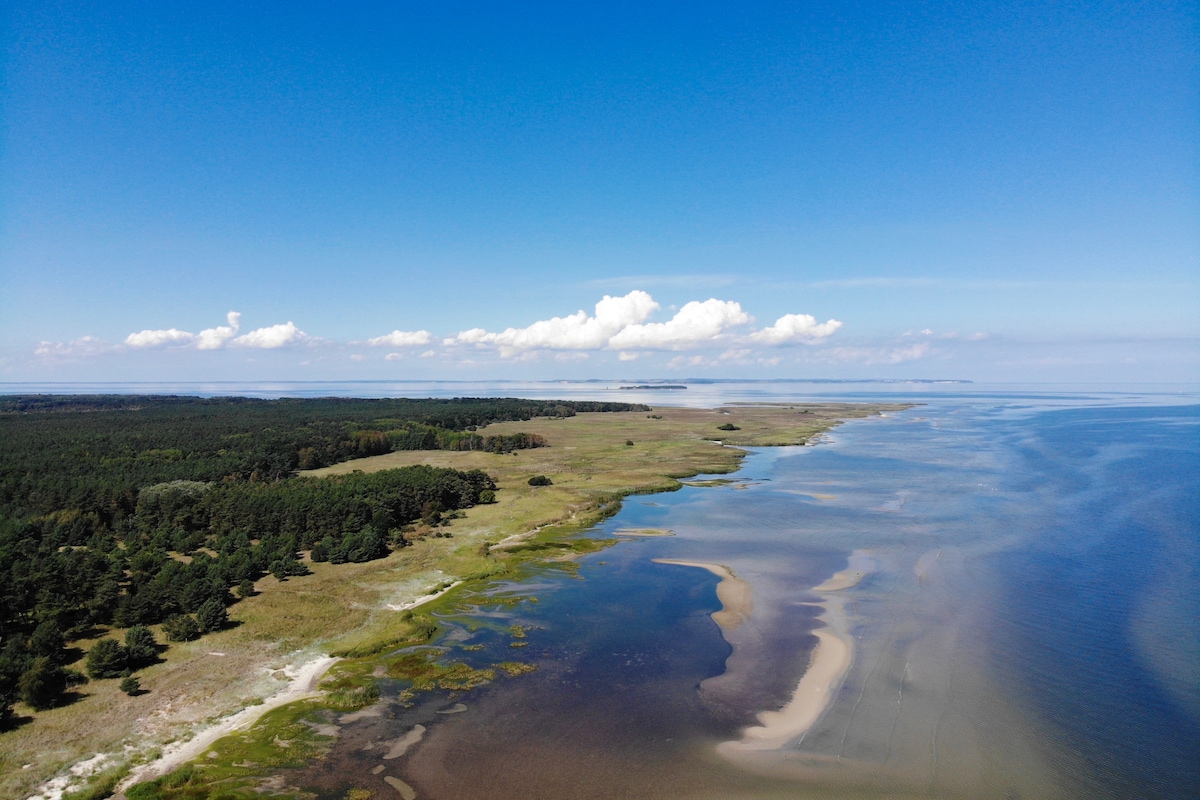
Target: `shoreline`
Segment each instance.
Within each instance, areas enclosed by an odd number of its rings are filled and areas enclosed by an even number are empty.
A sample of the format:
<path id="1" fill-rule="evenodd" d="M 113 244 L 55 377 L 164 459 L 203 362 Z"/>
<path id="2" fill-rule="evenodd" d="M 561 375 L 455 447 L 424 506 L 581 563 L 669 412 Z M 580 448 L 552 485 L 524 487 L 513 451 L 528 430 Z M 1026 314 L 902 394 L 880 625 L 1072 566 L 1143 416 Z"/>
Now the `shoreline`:
<path id="1" fill-rule="evenodd" d="M 161 756 L 153 762 L 136 767 L 118 785 L 113 797 L 118 800 L 124 797 L 124 791 L 134 785 L 160 777 L 201 755 L 206 749 L 224 736 L 252 725 L 268 712 L 297 701 L 322 696 L 317 686 L 322 676 L 340 659 L 327 655 L 320 655 L 304 663 L 297 669 L 288 686 L 264 700 L 261 704 L 247 707 L 200 730 L 190 739 L 173 742 L 165 747 Z"/>
<path id="2" fill-rule="evenodd" d="M 657 558 L 651 560 L 655 563 L 683 566 L 704 569 L 720 578 L 716 591 L 718 599 L 722 604 L 722 608 L 710 615 L 724 634 L 734 630 L 749 617 L 753 610 L 752 589 L 748 583 L 738 577 L 727 567 L 713 563 L 676 559 Z"/>
<path id="3" fill-rule="evenodd" d="M 830 707 L 853 663 L 854 655 L 853 637 L 849 633 L 845 608 L 846 598 L 839 593 L 856 586 L 868 574 L 874 571 L 874 563 L 867 551 L 854 551 L 847 567 L 811 590 L 825 597 L 818 603 L 825 610 L 818 618 L 828 626 L 814 631 L 818 642 L 812 653 L 809 664 L 788 701 L 780 710 L 761 711 L 756 715 L 761 725 L 745 728 L 740 740 L 723 742 L 717 746 L 718 752 L 729 759 L 755 752 L 780 750 L 789 743 L 802 738 L 821 718 Z"/>
<path id="4" fill-rule="evenodd" d="M 495 477 L 504 493 L 499 503 L 474 507 L 466 518 L 451 523 L 457 540 L 428 539 L 418 563 L 413 557 L 339 567 L 340 582 L 315 595 L 306 582 L 282 590 L 309 612 L 307 629 L 287 631 L 296 652 L 314 653 L 317 641 L 327 648 L 350 632 L 327 626 L 322 615 L 341 605 L 356 616 L 354 625 L 386 637 L 386 623 L 374 622 L 374 611 L 398 612 L 440 599 L 457 585 L 402 603 L 362 604 L 360 593 L 384 592 L 413 570 L 448 569 L 465 576 L 454 583 L 471 582 L 476 568 L 488 569 L 488 555 L 505 558 L 511 548 L 521 560 L 535 555 L 537 549 L 526 542 L 591 526 L 609 516 L 628 496 L 676 490 L 690 476 L 736 472 L 747 452 L 740 447 L 815 440 L 816 434 L 847 420 L 875 416 L 892 405 L 859 403 L 830 405 L 799 421 L 789 409 L 757 408 L 733 409 L 744 431 L 734 447 L 717 447 L 701 433 L 705 426 L 728 420 L 727 411 L 661 407 L 655 416 L 581 414 L 566 420 L 543 418 L 494 424 L 495 430 L 536 432 L 554 440 L 554 447 L 513 453 L 507 457 L 468 451 L 403 451 L 345 462 L 310 474 L 321 475 L 352 471 L 372 472 L 413 463 L 483 469 Z M 241 708 L 209 725 L 180 720 L 175 695 L 159 694 L 156 725 L 193 738 L 171 743 L 162 758 L 134 768 L 120 783 L 121 789 L 175 768 L 199 755 L 206 743 L 306 694 L 293 682 L 260 705 Z M 126 716 L 109 720 L 93 746 L 81 748 L 74 761 L 80 765 L 89 753 L 109 753 L 114 767 L 131 757 L 129 741 L 150 742 L 140 717 L 146 714 L 110 691 L 101 697 Z M 721 579 L 717 594 L 725 607 L 713 617 L 725 632 L 739 626 L 751 612 L 749 587 L 730 573 L 732 580 Z M 42 755 L 27 747 L 28 752 L 13 749 L 17 763 L 28 764 L 28 778 L 21 780 L 16 772 L 3 776 L 22 797 L 44 790 L 54 775 L 63 776 L 72 768 L 58 766 L 36 782 Z M 248 605 L 248 626 L 278 625 L 276 617 L 261 611 L 261 600 Z M 210 679 L 221 670 L 215 660 L 194 656 L 187 669 L 199 669 L 202 678 Z M 528 473 L 554 475 L 554 488 L 536 489 L 525 486 Z M 194 706 L 204 698 L 189 696 L 186 682 L 172 690 Z M 80 774 L 64 788 L 74 792 L 92 783 Z M 333 579 L 332 568 L 315 570 L 327 585 Z M 68 712 L 55 710 L 59 718 L 87 711 L 82 705 Z M 32 744 L 20 732 L 8 735 L 15 743 Z M 272 595 L 277 591 L 269 576 L 262 594 Z M 248 667 L 240 663 L 238 675 L 246 675 Z M 124 754 L 112 747 L 119 742 L 126 748 Z M 242 637 L 259 628 L 243 628 Z M 493 540 L 481 554 L 478 546 Z M 252 655 L 241 652 L 243 662 Z"/>

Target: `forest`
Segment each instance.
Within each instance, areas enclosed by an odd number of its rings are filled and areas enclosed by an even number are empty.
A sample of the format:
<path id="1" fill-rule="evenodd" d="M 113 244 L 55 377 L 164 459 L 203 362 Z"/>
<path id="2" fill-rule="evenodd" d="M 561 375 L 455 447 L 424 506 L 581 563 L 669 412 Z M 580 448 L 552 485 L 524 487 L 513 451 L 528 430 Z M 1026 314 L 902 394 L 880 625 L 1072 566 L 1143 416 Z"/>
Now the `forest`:
<path id="1" fill-rule="evenodd" d="M 92 679 L 123 677 L 136 690 L 131 672 L 155 660 L 162 647 L 147 626 L 160 624 L 168 641 L 194 638 L 226 625 L 228 606 L 254 591 L 254 581 L 270 572 L 282 580 L 307 574 L 303 551 L 314 561 L 359 562 L 379 558 L 407 545 L 413 522 L 436 526 L 445 515 L 495 498 L 496 484 L 483 472 L 419 466 L 322 478 L 298 477 L 297 471 L 396 450 L 483 450 L 498 453 L 547 445 L 534 434 L 488 435 L 482 431 L 493 422 L 572 416 L 578 412 L 648 410 L 645 406 L 615 403 L 460 398 L 435 400 L 193 398 L 168 396 L 38 396 L 0 397 L 0 731 L 7 723 L 19 698 L 36 711 L 69 700 L 71 688 L 89 679 L 71 666 L 81 655 L 72 642 L 102 636 L 109 628 L 126 628 L 124 645 L 112 638 L 90 652 L 85 669 Z"/>

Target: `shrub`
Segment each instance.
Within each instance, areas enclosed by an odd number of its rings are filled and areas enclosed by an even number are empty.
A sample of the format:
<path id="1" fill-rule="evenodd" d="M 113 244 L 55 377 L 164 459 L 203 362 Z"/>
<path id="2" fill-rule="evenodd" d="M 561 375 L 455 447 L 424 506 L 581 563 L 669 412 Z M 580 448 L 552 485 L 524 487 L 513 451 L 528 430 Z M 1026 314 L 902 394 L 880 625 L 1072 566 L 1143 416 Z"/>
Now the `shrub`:
<path id="1" fill-rule="evenodd" d="M 625 445 L 630 447 L 634 446 L 634 444 L 633 440 L 626 440 Z"/>
<path id="2" fill-rule="evenodd" d="M 163 630 L 168 640 L 174 642 L 190 641 L 199 638 L 202 632 L 195 618 L 188 615 L 173 615 L 166 620 L 163 625 Z"/>
<path id="3" fill-rule="evenodd" d="M 125 648 L 129 666 L 136 668 L 153 663 L 158 659 L 158 644 L 149 628 L 139 625 L 131 628 L 125 633 Z"/>
<path id="4" fill-rule="evenodd" d="M 479 504 L 491 504 L 496 502 L 496 496 L 494 490 L 482 490 L 479 495 Z"/>
<path id="5" fill-rule="evenodd" d="M 253 581 L 249 579 L 244 579 L 239 584 L 236 591 L 239 598 L 245 598 L 253 596 L 255 592 Z"/>
<path id="6" fill-rule="evenodd" d="M 21 675 L 18 682 L 18 687 L 21 699 L 35 710 L 43 710 L 54 706 L 66 688 L 66 673 L 50 657 L 42 656 L 35 659 L 31 668 Z"/>
<path id="7" fill-rule="evenodd" d="M 228 624 L 228 615 L 224 604 L 214 598 L 205 602 L 197 611 L 196 620 L 200 630 L 204 633 L 209 633 L 221 630 Z"/>
<path id="8" fill-rule="evenodd" d="M 552 485 L 551 479 L 544 475 L 532 476 L 528 481 L 528 485 L 533 486 L 547 486 Z"/>
<path id="9" fill-rule="evenodd" d="M 119 685 L 119 690 L 130 696 L 136 696 L 140 691 L 140 683 L 139 679 L 133 676 L 125 676 Z"/>
<path id="10" fill-rule="evenodd" d="M 104 639 L 91 648 L 87 656 L 86 667 L 88 675 L 95 679 L 113 678 L 119 677 L 128 665 L 128 653 L 125 647 L 113 639 Z"/>
<path id="11" fill-rule="evenodd" d="M 721 425 L 716 429 L 726 431 L 733 431 L 740 430 L 739 427 L 731 423 L 726 423 Z"/>

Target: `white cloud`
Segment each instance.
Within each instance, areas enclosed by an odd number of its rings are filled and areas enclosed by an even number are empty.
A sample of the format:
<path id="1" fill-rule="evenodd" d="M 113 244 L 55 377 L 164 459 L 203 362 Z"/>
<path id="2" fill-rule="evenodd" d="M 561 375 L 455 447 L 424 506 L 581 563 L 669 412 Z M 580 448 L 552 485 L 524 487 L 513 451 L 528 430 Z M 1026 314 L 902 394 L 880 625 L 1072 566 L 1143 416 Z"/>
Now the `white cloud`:
<path id="1" fill-rule="evenodd" d="M 423 330 L 407 332 L 394 329 L 392 333 L 366 340 L 366 345 L 375 346 L 408 347 L 426 345 L 432 341 L 432 335 L 429 331 Z"/>
<path id="2" fill-rule="evenodd" d="M 228 341 L 236 335 L 240 326 L 241 313 L 232 311 L 227 314 L 228 326 L 222 326 L 203 330 L 197 335 L 197 349 L 206 350 L 219 349 Z"/>
<path id="3" fill-rule="evenodd" d="M 712 342 L 727 332 L 729 328 L 753 321 L 737 302 L 711 299 L 702 302 L 692 301 L 684 305 L 672 319 L 663 323 L 631 324 L 609 339 L 609 346 L 615 349 L 680 349 Z"/>
<path id="4" fill-rule="evenodd" d="M 687 366 L 693 367 L 702 366 L 709 366 L 712 364 L 703 356 L 698 355 L 689 357 L 682 356 L 678 356 L 670 360 L 667 364 L 668 369 L 677 369 Z"/>
<path id="5" fill-rule="evenodd" d="M 778 345 L 794 343 L 814 344 L 833 334 L 843 323 L 834 319 L 818 324 L 813 316 L 806 314 L 788 314 L 779 318 L 774 325 L 751 333 L 749 339 L 756 342 L 771 345 Z"/>
<path id="6" fill-rule="evenodd" d="M 436 353 L 433 349 L 423 352 L 420 356 L 420 358 L 430 358 L 435 357 Z"/>
<path id="7" fill-rule="evenodd" d="M 892 365 L 923 358 L 930 353 L 930 345 L 927 341 L 909 346 L 901 347 L 836 347 L 823 352 L 822 361 L 838 363 L 860 363 L 868 365 Z"/>
<path id="8" fill-rule="evenodd" d="M 302 343 L 312 339 L 289 320 L 286 324 L 279 324 L 257 329 L 234 339 L 229 343 L 233 346 L 258 348 L 263 349 L 274 349 L 294 344 Z"/>
<path id="9" fill-rule="evenodd" d="M 124 341 L 125 345 L 136 348 L 148 348 L 168 346 L 194 346 L 202 350 L 218 349 L 237 334 L 241 313 L 232 311 L 226 315 L 229 325 L 202 330 L 198 335 L 174 328 L 166 329 L 148 329 L 129 334 Z"/>
<path id="10" fill-rule="evenodd" d="M 357 362 L 361 362 L 365 360 L 365 356 L 361 354 L 351 354 L 349 357 L 351 361 Z"/>
<path id="11" fill-rule="evenodd" d="M 394 352 L 386 355 L 384 360 L 390 362 L 402 360 L 406 357 L 404 353 Z"/>
<path id="12" fill-rule="evenodd" d="M 444 340 L 446 345 L 463 344 L 487 345 L 500 348 L 502 355 L 508 356 L 520 351 L 539 349 L 579 350 L 603 348 L 615 334 L 648 318 L 659 306 L 648 293 L 636 289 L 623 297 L 606 296 L 596 304 L 594 317 L 581 310 L 570 316 L 553 318 L 536 322 L 525 328 L 510 328 L 498 333 L 489 332 L 481 328 L 475 328 L 460 332 L 457 336 Z"/>
<path id="13" fill-rule="evenodd" d="M 156 347 L 170 345 L 187 345 L 193 343 L 196 339 L 196 334 L 172 328 L 163 330 L 152 330 L 148 329 L 128 335 L 125 340 L 126 345 L 137 348 Z"/>
<path id="14" fill-rule="evenodd" d="M 629 352 L 621 351 L 618 356 L 619 361 L 626 362 L 633 361 L 639 358 L 639 354 Z"/>
<path id="15" fill-rule="evenodd" d="M 35 351 L 35 355 L 45 358 L 68 358 L 100 355 L 120 348 L 118 348 L 94 336 L 84 336 L 66 343 L 60 342 L 41 341 Z"/>

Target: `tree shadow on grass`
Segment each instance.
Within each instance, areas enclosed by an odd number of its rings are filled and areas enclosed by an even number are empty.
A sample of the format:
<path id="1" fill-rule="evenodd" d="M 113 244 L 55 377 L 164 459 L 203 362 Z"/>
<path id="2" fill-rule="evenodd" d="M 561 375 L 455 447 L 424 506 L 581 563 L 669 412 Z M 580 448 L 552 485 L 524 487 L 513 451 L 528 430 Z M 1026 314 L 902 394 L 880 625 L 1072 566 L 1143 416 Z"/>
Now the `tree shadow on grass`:
<path id="1" fill-rule="evenodd" d="M 14 713 L 0 720 L 0 733 L 18 729 L 33 722 L 34 716 L 27 716 Z"/>

